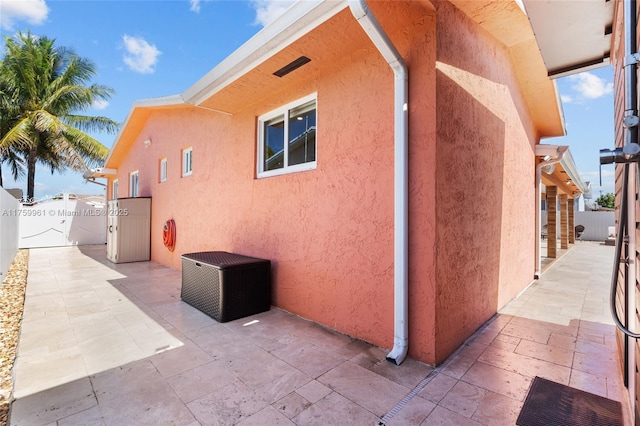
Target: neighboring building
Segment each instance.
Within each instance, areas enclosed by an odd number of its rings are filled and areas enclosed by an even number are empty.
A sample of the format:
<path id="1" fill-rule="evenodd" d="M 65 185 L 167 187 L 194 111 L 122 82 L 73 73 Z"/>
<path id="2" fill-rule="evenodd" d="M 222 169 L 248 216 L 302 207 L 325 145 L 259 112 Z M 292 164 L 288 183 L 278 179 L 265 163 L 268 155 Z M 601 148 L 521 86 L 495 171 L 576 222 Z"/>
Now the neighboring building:
<path id="1" fill-rule="evenodd" d="M 541 138 L 564 135 L 564 123 L 554 83 L 549 79 L 527 17 L 515 1 L 371 1 L 364 22 L 373 14 L 408 68 L 408 105 L 403 99 L 404 90 L 399 68 L 392 49 L 385 48 L 386 61 L 344 1 L 298 2 L 182 94 L 135 102 L 105 164 L 110 197 L 152 196 L 152 260 L 179 269 L 183 252 L 222 250 L 273 260 L 273 305 L 377 345 L 395 348 L 390 356 L 399 363 L 408 337 L 409 356 L 435 365 L 445 360 L 459 345 L 532 281 L 538 269 L 539 229 L 535 228 L 541 203 L 536 194 L 537 165 L 545 155 L 535 154 Z M 163 247 L 162 227 L 169 218 L 175 220 L 177 240 L 174 252 Z M 565 205 L 580 193 L 579 187 L 560 182 L 558 193 Z M 403 117 L 408 117 L 407 161 L 404 156 Z M 542 176 L 548 189 L 556 181 Z"/>
<path id="2" fill-rule="evenodd" d="M 638 10 L 636 1 L 592 1 L 572 2 L 568 1 L 544 2 L 524 0 L 527 11 L 550 76 L 556 77 L 588 70 L 598 66 L 612 65 L 614 78 L 614 124 L 615 134 L 610 141 L 603 141 L 603 149 L 638 147 L 638 129 L 634 122 L 638 115 L 638 84 L 637 71 L 638 51 Z M 637 160 L 629 166 L 620 163 L 628 160 L 625 155 L 616 156 L 616 230 L 609 233 L 616 238 L 616 254 L 613 259 L 617 273 L 611 274 L 618 283 L 613 299 L 621 327 L 636 333 L 639 329 L 638 307 L 640 303 L 637 277 L 639 229 L 637 173 Z M 634 424 L 640 424 L 640 405 L 638 399 L 640 380 L 640 348 L 636 336 L 629 337 L 619 331 L 617 342 L 625 384 L 628 390 L 630 405 L 634 414 Z M 601 154 L 601 162 L 606 165 L 613 159 Z M 601 353 L 600 349 L 594 346 L 593 350 Z M 613 361 L 608 356 L 604 362 Z M 623 211 L 628 219 L 623 219 Z M 625 229 L 620 232 L 621 224 Z M 603 362 L 595 358 L 596 363 Z"/>

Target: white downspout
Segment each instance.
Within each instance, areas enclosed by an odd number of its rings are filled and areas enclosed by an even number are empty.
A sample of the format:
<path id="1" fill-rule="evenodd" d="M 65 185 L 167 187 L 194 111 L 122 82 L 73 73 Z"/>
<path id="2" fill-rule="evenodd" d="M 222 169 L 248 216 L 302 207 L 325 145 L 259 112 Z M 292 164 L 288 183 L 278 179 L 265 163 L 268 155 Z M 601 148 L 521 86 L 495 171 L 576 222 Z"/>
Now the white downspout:
<path id="1" fill-rule="evenodd" d="M 387 360 L 399 366 L 406 357 L 408 349 L 408 105 L 408 74 L 406 66 L 402 58 L 372 13 L 368 8 L 364 0 L 349 0 L 349 7 L 360 25 L 392 69 L 395 77 L 394 96 L 394 245 L 394 346 L 387 356 Z"/>
<path id="2" fill-rule="evenodd" d="M 535 247 L 536 268 L 534 274 L 534 279 L 539 279 L 541 272 L 541 216 L 541 184 L 542 170 L 545 166 L 554 164 L 560 162 L 568 148 L 568 146 L 559 146 L 557 150 L 557 154 L 556 158 L 547 161 L 543 161 L 536 165 L 536 175 L 535 179 L 536 191 L 536 213 L 535 217 L 536 225 L 537 241 Z"/>

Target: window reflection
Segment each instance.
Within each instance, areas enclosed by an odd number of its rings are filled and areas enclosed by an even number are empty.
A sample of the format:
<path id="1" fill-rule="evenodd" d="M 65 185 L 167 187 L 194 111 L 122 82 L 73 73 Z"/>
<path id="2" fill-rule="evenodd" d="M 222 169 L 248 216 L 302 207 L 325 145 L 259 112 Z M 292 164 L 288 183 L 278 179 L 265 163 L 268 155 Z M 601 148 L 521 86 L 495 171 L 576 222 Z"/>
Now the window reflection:
<path id="1" fill-rule="evenodd" d="M 316 113 L 315 100 L 314 100 L 290 110 L 289 115 L 289 125 L 288 164 L 292 165 L 315 161 L 316 153 Z"/>
<path id="2" fill-rule="evenodd" d="M 282 115 L 265 122 L 264 125 L 264 169 L 265 171 L 283 168 L 284 164 L 284 116 Z"/>

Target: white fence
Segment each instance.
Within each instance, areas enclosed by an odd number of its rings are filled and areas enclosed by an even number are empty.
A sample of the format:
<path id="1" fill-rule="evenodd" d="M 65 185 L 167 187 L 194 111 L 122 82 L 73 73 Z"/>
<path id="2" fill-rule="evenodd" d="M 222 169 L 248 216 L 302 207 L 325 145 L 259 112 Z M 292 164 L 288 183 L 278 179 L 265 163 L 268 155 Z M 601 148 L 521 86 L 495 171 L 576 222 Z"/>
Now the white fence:
<path id="1" fill-rule="evenodd" d="M 581 237 L 583 240 L 596 241 L 606 241 L 609 235 L 609 227 L 615 226 L 615 213 L 610 211 L 603 212 L 597 211 L 576 211 L 574 221 L 576 225 L 583 225 L 585 229 Z M 543 226 L 547 224 L 547 212 L 543 210 L 541 217 L 541 225 Z M 560 222 L 558 214 L 557 227 L 558 225 L 557 233 L 558 237 L 560 234 Z"/>
<path id="2" fill-rule="evenodd" d="M 106 215 L 107 211 L 104 196 L 100 196 L 80 198 L 70 198 L 68 194 L 64 194 L 63 198 L 40 202 L 31 206 L 25 205 L 20 206 L 19 248 L 28 248 L 65 246 L 95 244 L 106 244 Z"/>
<path id="3" fill-rule="evenodd" d="M 10 266 L 14 259 L 18 249 L 19 219 L 18 215 L 14 214 L 19 209 L 20 205 L 17 199 L 10 194 L 5 189 L 0 188 L 0 285 L 2 282 Z"/>

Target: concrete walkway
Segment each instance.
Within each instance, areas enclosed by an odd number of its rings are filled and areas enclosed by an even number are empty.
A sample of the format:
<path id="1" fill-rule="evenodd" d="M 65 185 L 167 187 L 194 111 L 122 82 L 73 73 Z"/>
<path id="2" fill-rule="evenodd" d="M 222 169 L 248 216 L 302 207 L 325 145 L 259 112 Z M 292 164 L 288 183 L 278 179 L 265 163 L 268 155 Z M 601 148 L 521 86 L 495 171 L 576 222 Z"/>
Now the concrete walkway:
<path id="1" fill-rule="evenodd" d="M 531 382 L 536 375 L 625 402 L 615 349 L 614 329 L 607 310 L 608 284 L 614 248 L 594 243 L 579 243 L 545 272 L 541 278 L 475 334 L 444 364 L 436 369 L 409 359 L 399 368 L 383 360 L 387 351 L 329 330 L 278 309 L 231 322 L 221 324 L 180 301 L 181 273 L 151 262 L 112 265 L 105 260 L 105 246 L 90 246 L 31 250 L 26 302 L 15 375 L 14 401 L 9 423 L 16 425 L 317 425 L 374 424 L 399 425 L 514 425 Z"/>

